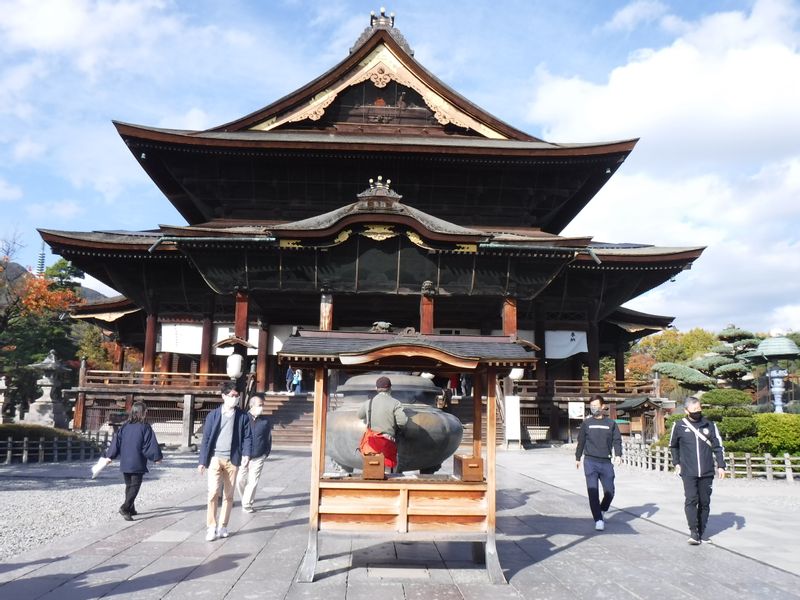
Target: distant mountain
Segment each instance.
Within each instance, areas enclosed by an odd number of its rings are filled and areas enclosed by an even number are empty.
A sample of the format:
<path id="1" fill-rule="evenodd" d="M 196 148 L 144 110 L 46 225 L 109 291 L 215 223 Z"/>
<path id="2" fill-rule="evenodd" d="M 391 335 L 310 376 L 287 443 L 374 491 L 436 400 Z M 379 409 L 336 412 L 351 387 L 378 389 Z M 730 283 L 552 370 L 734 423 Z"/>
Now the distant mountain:
<path id="1" fill-rule="evenodd" d="M 14 262 L 9 262 L 6 268 L 7 271 L 6 276 L 9 281 L 13 281 L 21 277 L 26 277 L 32 275 L 26 268 L 19 264 Z M 103 294 L 93 289 L 79 286 L 76 291 L 77 294 L 88 302 L 92 302 L 101 300 L 107 297 Z M 3 305 L 3 299 L 0 297 L 0 305 Z"/>

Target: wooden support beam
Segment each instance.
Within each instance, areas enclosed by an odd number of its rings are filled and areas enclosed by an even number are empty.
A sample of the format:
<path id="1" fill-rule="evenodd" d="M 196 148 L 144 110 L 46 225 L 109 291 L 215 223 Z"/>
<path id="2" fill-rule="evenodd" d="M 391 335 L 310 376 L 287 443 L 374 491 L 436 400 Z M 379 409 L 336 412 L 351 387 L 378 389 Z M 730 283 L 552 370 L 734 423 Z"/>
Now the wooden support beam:
<path id="1" fill-rule="evenodd" d="M 248 333 L 249 303 L 249 296 L 247 291 L 241 290 L 237 290 L 235 294 L 235 311 L 234 334 L 235 336 L 247 341 Z"/>
<path id="2" fill-rule="evenodd" d="M 211 315 L 204 315 L 202 322 L 200 357 L 199 374 L 209 374 L 211 369 L 213 322 Z M 207 380 L 201 377 L 201 385 L 205 385 Z"/>
<path id="3" fill-rule="evenodd" d="M 420 297 L 420 326 L 419 331 L 423 334 L 432 334 L 434 331 L 434 297 L 423 293 Z"/>
<path id="4" fill-rule="evenodd" d="M 546 337 L 545 335 L 546 327 L 544 315 L 544 307 L 541 303 L 537 303 L 535 309 L 536 312 L 535 317 L 534 343 L 540 348 L 535 368 L 535 377 L 537 381 L 537 395 L 544 398 L 548 393 L 547 383 L 546 352 Z"/>
<path id="5" fill-rule="evenodd" d="M 503 299 L 502 314 L 503 334 L 508 336 L 517 334 L 518 329 L 517 322 L 517 299 L 513 297 L 507 297 Z"/>
<path id="6" fill-rule="evenodd" d="M 482 396 L 484 392 L 484 373 L 476 371 L 473 376 L 473 436 L 472 445 L 473 443 L 472 455 L 476 457 L 481 457 L 481 451 L 482 410 Z"/>
<path id="7" fill-rule="evenodd" d="M 158 316 L 156 313 L 147 314 L 146 321 L 145 340 L 143 358 L 143 371 L 147 373 L 152 373 L 155 369 L 155 363 Z"/>
<path id="8" fill-rule="evenodd" d="M 320 480 L 324 471 L 326 422 L 328 404 L 327 375 L 327 369 L 317 367 L 315 373 L 312 455 L 310 490 L 309 523 L 309 534 L 306 551 L 298 572 L 297 582 L 309 583 L 313 581 L 318 555 L 319 508 L 320 494 Z"/>
<path id="9" fill-rule="evenodd" d="M 588 323 L 587 331 L 588 367 L 588 379 L 591 381 L 600 381 L 600 366 L 599 343 L 599 324 L 596 320 L 590 319 Z M 590 389 L 591 392 L 596 393 L 600 391 L 596 388 Z"/>
<path id="10" fill-rule="evenodd" d="M 125 352 L 125 348 L 117 339 L 114 343 L 114 347 L 113 360 L 114 370 L 120 371 L 124 370 Z"/>
<path id="11" fill-rule="evenodd" d="M 491 583 L 496 584 L 507 583 L 502 570 L 497 553 L 495 538 L 496 520 L 496 460 L 497 372 L 495 368 L 490 367 L 486 374 L 487 410 L 487 442 L 486 446 L 487 490 L 487 537 L 485 562 L 488 575 Z"/>
<path id="12" fill-rule="evenodd" d="M 268 355 L 269 325 L 263 319 L 260 323 L 259 331 L 256 370 L 256 390 L 263 393 L 267 388 L 268 366 L 269 359 Z"/>

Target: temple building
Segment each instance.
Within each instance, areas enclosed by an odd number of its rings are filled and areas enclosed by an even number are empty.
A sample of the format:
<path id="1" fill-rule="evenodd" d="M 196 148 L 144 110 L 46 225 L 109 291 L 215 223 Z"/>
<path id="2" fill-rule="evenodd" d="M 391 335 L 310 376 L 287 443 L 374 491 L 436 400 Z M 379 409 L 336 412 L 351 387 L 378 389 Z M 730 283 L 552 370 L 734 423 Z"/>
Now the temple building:
<path id="1" fill-rule="evenodd" d="M 146 231 L 39 231 L 53 251 L 125 296 L 79 308 L 75 314 L 113 329 L 120 345 L 117 370 L 124 371 L 124 346 L 142 349 L 145 372 L 224 373 L 226 353 L 239 352 L 253 358 L 256 389 L 276 392 L 285 389 L 284 372 L 292 357 L 280 354 L 297 331 L 369 332 L 374 329 L 480 343 L 480 338 L 506 336 L 534 350 L 538 360 L 527 375 L 555 437 L 558 431 L 557 381 L 600 380 L 600 356 L 616 358 L 616 381 L 625 381 L 624 353 L 636 339 L 667 327 L 674 318 L 640 313 L 621 306 L 691 267 L 704 248 L 601 243 L 587 237 L 567 237 L 560 234 L 616 172 L 636 145 L 636 139 L 598 143 L 551 143 L 522 132 L 470 102 L 424 68 L 389 15 L 377 14 L 343 61 L 301 88 L 242 118 L 204 131 L 168 129 L 115 122 L 116 129 L 133 156 L 187 222 Z"/>

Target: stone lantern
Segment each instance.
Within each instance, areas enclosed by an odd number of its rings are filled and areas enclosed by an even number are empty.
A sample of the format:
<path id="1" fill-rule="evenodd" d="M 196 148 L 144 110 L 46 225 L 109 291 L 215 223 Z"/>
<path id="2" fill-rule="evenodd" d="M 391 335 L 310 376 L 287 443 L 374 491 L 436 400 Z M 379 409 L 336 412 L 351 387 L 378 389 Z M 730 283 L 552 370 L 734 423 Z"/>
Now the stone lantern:
<path id="1" fill-rule="evenodd" d="M 53 349 L 43 361 L 29 365 L 27 367 L 41 372 L 41 377 L 36 383 L 42 390 L 42 395 L 31 403 L 22 422 L 66 429 L 68 425 L 66 413 L 58 391 L 60 376 L 64 373 L 70 371 L 57 358 Z"/>
<path id="2" fill-rule="evenodd" d="M 13 405 L 9 397 L 14 387 L 7 385 L 5 376 L 0 376 L 0 423 L 11 423 L 14 421 L 13 414 Z"/>
<path id="3" fill-rule="evenodd" d="M 783 394 L 785 390 L 784 381 L 789 372 L 778 365 L 778 360 L 793 360 L 800 356 L 800 350 L 791 339 L 784 337 L 772 337 L 764 340 L 758 345 L 757 349 L 750 353 L 749 361 L 767 363 L 767 374 L 773 399 L 774 413 L 783 413 Z"/>

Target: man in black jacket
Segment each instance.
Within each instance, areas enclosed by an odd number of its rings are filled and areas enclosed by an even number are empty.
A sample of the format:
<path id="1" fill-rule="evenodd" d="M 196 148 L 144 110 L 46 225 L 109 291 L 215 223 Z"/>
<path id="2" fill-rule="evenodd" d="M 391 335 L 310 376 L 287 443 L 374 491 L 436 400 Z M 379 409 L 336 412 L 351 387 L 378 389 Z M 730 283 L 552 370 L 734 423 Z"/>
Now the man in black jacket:
<path id="1" fill-rule="evenodd" d="M 700 400 L 690 397 L 685 400 L 684 409 L 687 417 L 674 423 L 670 437 L 670 448 L 676 474 L 681 476 L 683 482 L 685 495 L 685 512 L 690 532 L 688 543 L 692 545 L 699 545 L 702 540 L 708 541 L 704 536 L 710 508 L 710 499 L 715 471 L 716 458 L 716 472 L 720 479 L 724 478 L 725 472 L 724 450 L 717 425 L 703 418 Z"/>
<path id="2" fill-rule="evenodd" d="M 622 453 L 621 434 L 615 421 L 605 416 L 604 411 L 606 407 L 602 396 L 593 394 L 589 405 L 591 416 L 583 421 L 580 428 L 576 453 L 576 468 L 580 468 L 582 454 L 590 507 L 597 532 L 605 529 L 604 514 L 609 508 L 615 494 L 614 481 L 615 475 L 612 463 L 612 449 L 615 456 L 614 461 L 619 465 Z M 601 503 L 599 496 L 599 483 L 602 484 L 604 495 Z"/>

